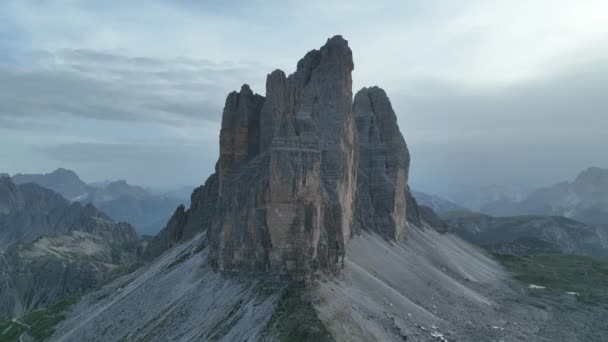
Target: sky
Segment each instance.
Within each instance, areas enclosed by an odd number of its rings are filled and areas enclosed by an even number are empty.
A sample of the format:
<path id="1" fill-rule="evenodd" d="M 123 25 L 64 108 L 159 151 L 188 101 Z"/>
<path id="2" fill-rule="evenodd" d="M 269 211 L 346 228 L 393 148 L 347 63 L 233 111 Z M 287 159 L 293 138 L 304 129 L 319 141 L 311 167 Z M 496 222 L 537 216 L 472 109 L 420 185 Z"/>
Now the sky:
<path id="1" fill-rule="evenodd" d="M 412 157 L 410 180 L 417 188 L 430 189 L 459 185 L 518 184 L 540 186 L 574 178 L 579 171 L 590 166 L 608 167 L 608 92 L 608 1 L 519 0 L 285 1 L 78 1 L 2 0 L 0 8 L 0 173 L 40 173 L 63 167 L 75 170 L 86 181 L 125 179 L 134 184 L 157 186 L 204 183 L 217 161 L 221 114 L 226 95 L 246 83 L 263 96 L 266 75 L 277 68 L 293 73 L 298 60 L 308 51 L 322 46 L 327 38 L 340 33 L 348 40 L 354 55 L 353 90 L 372 85 L 382 86 L 389 95 Z"/>

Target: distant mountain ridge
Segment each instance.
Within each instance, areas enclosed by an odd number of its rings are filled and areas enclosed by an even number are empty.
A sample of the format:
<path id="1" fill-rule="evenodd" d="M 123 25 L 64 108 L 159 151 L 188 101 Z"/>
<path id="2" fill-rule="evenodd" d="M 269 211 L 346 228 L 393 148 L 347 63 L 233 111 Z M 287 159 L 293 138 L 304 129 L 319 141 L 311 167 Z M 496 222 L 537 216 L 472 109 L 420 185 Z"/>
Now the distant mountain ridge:
<path id="1" fill-rule="evenodd" d="M 83 181 L 79 178 L 77 174 L 73 171 L 62 168 L 59 168 L 52 172 L 45 174 L 17 174 L 12 177 L 13 181 L 17 184 L 35 183 L 55 191 L 71 201 L 77 201 L 86 197 L 90 191 L 90 187 Z"/>
<path id="2" fill-rule="evenodd" d="M 17 174 L 12 177 L 14 182 L 18 184 L 35 183 L 58 193 L 70 201 L 75 201 L 85 204 L 91 203 L 115 220 L 128 222 L 135 226 L 139 232 L 146 234 L 155 234 L 165 225 L 176 207 L 183 203 L 185 199 L 162 195 L 154 195 L 142 187 L 128 184 L 125 180 L 109 181 L 90 184 L 85 183 L 74 171 L 61 168 L 47 174 Z M 0 203 L 0 211 L 3 209 Z"/>
<path id="3" fill-rule="evenodd" d="M 12 182 L 11 178 L 0 177 L 0 199 L 5 199 L 0 202 L 0 246 L 0 250 L 5 250 L 13 245 L 32 241 L 43 235 L 68 233 L 73 230 L 79 230 L 104 237 L 110 240 L 123 241 L 129 241 L 137 238 L 136 232 L 129 224 L 112 222 L 111 218 L 90 204 L 84 206 L 78 202 L 71 203 L 60 195 L 53 191 L 33 183 L 17 185 Z"/>
<path id="4" fill-rule="evenodd" d="M 530 190 L 527 186 L 515 184 L 492 184 L 477 187 L 471 186 L 447 186 L 441 191 L 432 193 L 469 210 L 476 211 L 480 211 L 482 207 L 488 203 L 498 201 L 519 201 L 529 194 Z"/>
<path id="5" fill-rule="evenodd" d="M 449 227 L 450 231 L 470 242 L 500 254 L 523 255 L 550 253 L 587 255 L 599 258 L 608 258 L 608 226 L 593 226 L 564 217 L 554 216 L 531 216 L 497 217 L 474 213 L 464 213 L 459 215 L 454 215 L 444 218 Z"/>
<path id="6" fill-rule="evenodd" d="M 134 228 L 126 223 L 115 223 L 105 214 L 90 204 L 84 206 L 78 202 L 70 202 L 60 195 L 35 183 L 16 185 L 10 177 L 0 176 L 0 319 L 51 305 L 69 296 L 78 295 L 97 288 L 120 273 L 120 269 L 137 261 L 144 248 Z"/>
<path id="7" fill-rule="evenodd" d="M 442 214 L 450 212 L 459 211 L 467 211 L 470 210 L 465 207 L 455 203 L 438 195 L 433 195 L 418 191 L 414 190 L 412 193 L 418 204 L 431 208 L 438 214 Z"/>
<path id="8" fill-rule="evenodd" d="M 531 215 L 553 215 L 562 216 L 574 219 L 590 224 L 608 224 L 608 169 L 603 169 L 596 167 L 590 167 L 579 174 L 574 181 L 559 183 L 549 187 L 538 189 L 520 201 L 501 200 L 488 203 L 481 208 L 482 212 L 496 216 Z"/>

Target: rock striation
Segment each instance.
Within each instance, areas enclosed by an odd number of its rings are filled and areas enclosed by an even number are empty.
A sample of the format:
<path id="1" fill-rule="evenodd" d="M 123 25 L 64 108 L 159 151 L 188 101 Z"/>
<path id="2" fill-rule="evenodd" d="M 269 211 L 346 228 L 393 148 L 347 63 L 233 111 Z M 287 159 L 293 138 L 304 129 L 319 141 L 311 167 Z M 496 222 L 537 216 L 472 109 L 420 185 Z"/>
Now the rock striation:
<path id="1" fill-rule="evenodd" d="M 408 224 L 421 225 L 421 216 L 407 185 L 410 159 L 406 144 L 397 124 L 397 118 L 386 93 L 378 87 L 364 88 L 353 99 L 352 84 L 353 58 L 347 41 L 336 35 L 318 50 L 309 51 L 298 63 L 296 71 L 288 77 L 282 70 L 275 70 L 267 76 L 265 97 L 254 93 L 247 84 L 238 91 L 230 93 L 225 101 L 220 136 L 220 154 L 215 173 L 193 195 L 191 208 L 179 207 L 166 227 L 149 243 L 148 256 L 154 257 L 197 232 L 206 230 L 210 246 L 209 259 L 215 268 L 224 272 L 235 272 L 248 274 L 269 273 L 299 279 L 308 279 L 318 271 L 339 272 L 342 267 L 346 242 L 361 229 L 372 231 L 389 240 L 399 239 L 407 229 Z"/>
<path id="2" fill-rule="evenodd" d="M 217 268 L 225 271 L 286 273 L 293 275 L 307 274 L 317 269 L 336 270 L 344 252 L 344 240 L 349 237 L 356 189 L 356 133 L 352 108 L 352 54 L 345 40 L 338 36 L 328 40 L 321 49 L 309 52 L 298 64 L 296 72 L 288 76 L 278 69 L 267 76 L 266 99 L 254 94 L 244 85 L 240 93 L 229 95 L 225 105 L 220 142 L 220 154 L 218 176 L 218 200 L 217 211 L 209 231 L 212 261 Z"/>
<path id="3" fill-rule="evenodd" d="M 407 226 L 407 218 L 408 180 L 410 157 L 406 144 L 397 124 L 397 118 L 387 95 L 380 87 L 362 88 L 355 96 L 353 109 L 356 120 L 359 139 L 358 188 L 359 209 L 357 213 L 361 227 L 374 231 L 387 238 L 395 240 L 404 232 Z"/>

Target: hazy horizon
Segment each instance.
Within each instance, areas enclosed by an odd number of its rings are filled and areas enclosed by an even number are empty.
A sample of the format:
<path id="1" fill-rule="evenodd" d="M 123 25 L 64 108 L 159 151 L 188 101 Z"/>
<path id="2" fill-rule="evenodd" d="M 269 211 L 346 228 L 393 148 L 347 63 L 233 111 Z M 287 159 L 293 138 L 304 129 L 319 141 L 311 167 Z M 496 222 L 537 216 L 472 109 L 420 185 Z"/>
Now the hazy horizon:
<path id="1" fill-rule="evenodd" d="M 608 167 L 607 145 L 608 73 L 608 3 L 597 1 L 515 1 L 503 6 L 499 1 L 473 1 L 446 4 L 440 1 L 385 2 L 371 7 L 367 2 L 312 2 L 283 6 L 277 1 L 259 7 L 254 0 L 237 4 L 152 1 L 144 5 L 122 2 L 118 13 L 113 1 L 96 4 L 81 2 L 54 2 L 8 1 L 0 5 L 0 157 L 4 162 L 1 173 L 47 173 L 59 167 L 75 170 L 86 182 L 123 179 L 133 184 L 148 186 L 201 185 L 212 171 L 218 157 L 219 127 L 225 95 L 246 83 L 263 96 L 266 75 L 276 68 L 292 73 L 296 62 L 312 47 L 319 47 L 330 37 L 339 33 L 349 41 L 355 63 L 353 91 L 372 85 L 382 86 L 390 97 L 412 157 L 410 181 L 415 185 L 461 185 L 518 184 L 535 187 L 572 179 L 589 166 Z"/>

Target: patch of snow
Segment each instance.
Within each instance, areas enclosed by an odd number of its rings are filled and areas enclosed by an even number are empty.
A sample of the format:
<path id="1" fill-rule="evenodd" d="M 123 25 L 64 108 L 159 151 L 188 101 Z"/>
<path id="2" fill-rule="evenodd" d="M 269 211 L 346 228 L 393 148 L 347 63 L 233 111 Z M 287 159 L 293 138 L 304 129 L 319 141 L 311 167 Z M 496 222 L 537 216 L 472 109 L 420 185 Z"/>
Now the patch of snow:
<path id="1" fill-rule="evenodd" d="M 444 342 L 448 342 L 448 341 L 441 332 L 435 331 L 436 332 L 431 332 L 431 336 L 435 338 L 437 340 Z"/>

